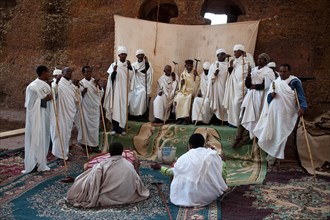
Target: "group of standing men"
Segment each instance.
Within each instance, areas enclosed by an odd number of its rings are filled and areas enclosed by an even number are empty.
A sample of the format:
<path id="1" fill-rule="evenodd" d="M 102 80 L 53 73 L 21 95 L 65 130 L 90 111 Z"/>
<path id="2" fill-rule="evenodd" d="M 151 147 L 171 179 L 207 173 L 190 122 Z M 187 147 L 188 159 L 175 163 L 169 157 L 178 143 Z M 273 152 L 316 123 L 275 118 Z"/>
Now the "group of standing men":
<path id="1" fill-rule="evenodd" d="M 203 67 L 203 73 L 198 74 L 197 69 L 193 67 L 194 61 L 189 59 L 185 61 L 185 68 L 180 76 L 173 72 L 170 65 L 164 66 L 164 74 L 157 81 L 157 91 L 153 103 L 153 114 L 156 122 L 166 122 L 170 116 L 171 112 L 175 113 L 177 124 L 187 124 L 191 121 L 196 122 L 201 121 L 208 124 L 214 115 L 218 120 L 227 122 L 234 127 L 238 127 L 234 147 L 240 146 L 252 138 L 257 137 L 259 146 L 267 152 L 271 158 L 278 158 L 283 159 L 283 152 L 287 137 L 292 131 L 298 115 L 302 115 L 307 108 L 306 102 L 300 80 L 290 74 L 291 67 L 287 64 L 281 66 L 278 79 L 274 66 L 269 56 L 265 53 L 259 54 L 256 67 L 251 54 L 247 53 L 243 45 L 238 44 L 233 47 L 234 59 L 229 56 L 224 49 L 216 50 L 217 59 L 214 63 L 204 62 Z M 153 69 L 142 48 L 136 51 L 137 61 L 132 64 L 127 59 L 127 47 L 119 46 L 117 52 L 119 59 L 112 63 L 107 71 L 109 75 L 106 88 L 104 92 L 98 80 L 91 76 L 92 68 L 88 66 L 81 68 L 85 78 L 79 81 L 71 80 L 72 69 L 67 67 L 62 70 L 55 70 L 56 78 L 50 86 L 48 83 L 50 75 L 47 67 L 41 65 L 37 69 L 38 78 L 27 87 L 25 106 L 27 110 L 25 145 L 26 152 L 25 161 L 25 173 L 31 172 L 38 164 L 38 170 L 42 171 L 50 169 L 46 164 L 46 156 L 51 136 L 53 149 L 52 154 L 59 158 L 68 159 L 70 139 L 73 122 L 78 127 L 78 142 L 95 150 L 98 146 L 98 135 L 100 119 L 100 114 L 103 110 L 101 101 L 104 93 L 104 103 L 105 115 L 112 123 L 111 135 L 118 134 L 125 135 L 128 114 L 140 116 L 146 113 L 153 79 Z M 300 103 L 299 108 L 295 103 L 295 90 Z"/>

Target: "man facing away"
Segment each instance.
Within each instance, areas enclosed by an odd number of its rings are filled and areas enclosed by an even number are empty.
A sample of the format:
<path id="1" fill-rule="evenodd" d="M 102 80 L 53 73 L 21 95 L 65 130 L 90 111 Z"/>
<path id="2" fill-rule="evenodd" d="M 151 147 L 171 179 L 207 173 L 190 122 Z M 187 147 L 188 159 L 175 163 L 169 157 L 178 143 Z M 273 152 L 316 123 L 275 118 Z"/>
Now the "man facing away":
<path id="1" fill-rule="evenodd" d="M 71 82 L 72 74 L 72 69 L 68 67 L 65 67 L 62 72 L 62 76 L 58 84 L 58 96 L 56 100 L 56 114 L 54 114 L 55 119 L 55 123 L 52 123 L 53 128 L 51 129 L 54 134 L 52 134 L 52 142 L 53 144 L 52 153 L 55 157 L 67 160 L 68 158 L 70 138 L 71 138 L 71 132 L 73 125 L 75 116 L 77 112 L 77 103 L 80 95 L 81 94 L 77 93 L 78 89 L 78 81 Z"/>
<path id="2" fill-rule="evenodd" d="M 227 55 L 225 50 L 221 48 L 221 49 L 216 50 L 217 61 L 211 64 L 210 68 L 209 69 L 209 79 L 208 88 L 210 104 L 211 109 L 214 114 L 218 120 L 224 121 L 228 121 L 228 116 L 226 111 L 223 106 L 223 103 L 226 86 L 227 79 L 229 78 L 228 73 L 228 63 L 226 60 Z"/>
<path id="3" fill-rule="evenodd" d="M 291 68 L 289 64 L 282 64 L 279 71 L 280 75 L 273 83 L 275 83 L 269 89 L 267 97 L 267 102 L 265 102 L 260 118 L 253 132 L 258 139 L 258 145 L 268 154 L 267 159 L 269 165 L 273 165 L 276 159 L 284 159 L 284 151 L 286 142 L 288 137 L 294 129 L 298 117 L 302 116 L 307 109 L 307 104 L 301 82 L 297 77 L 291 75 Z M 296 94 L 300 103 L 300 106 L 297 105 Z"/>
<path id="4" fill-rule="evenodd" d="M 119 60 L 112 63 L 107 71 L 109 75 L 104 99 L 104 107 L 106 111 L 106 118 L 112 122 L 112 135 L 119 134 L 125 135 L 126 134 L 124 130 L 127 122 L 127 117 L 129 94 L 131 90 L 131 81 L 133 77 L 134 70 L 129 60 L 126 60 L 127 55 L 128 51 L 126 47 L 122 46 L 119 46 L 117 52 Z"/>
<path id="5" fill-rule="evenodd" d="M 26 90 L 26 97 L 25 101 L 26 115 L 25 138 L 25 152 L 24 165 L 25 169 L 21 173 L 28 173 L 32 171 L 38 165 L 37 171 L 46 171 L 51 169 L 47 165 L 47 155 L 49 147 L 50 139 L 50 106 L 49 101 L 51 101 L 53 97 L 52 95 L 50 86 L 48 82 L 50 76 L 48 68 L 42 65 L 37 67 L 36 72 L 39 77 L 29 84 Z"/>
<path id="6" fill-rule="evenodd" d="M 173 175 L 173 179 L 170 188 L 170 201 L 174 204 L 178 206 L 192 207 L 193 206 L 204 206 L 210 204 L 225 192 L 228 188 L 225 181 L 226 172 L 225 167 L 223 162 L 217 151 L 204 147 L 204 138 L 199 132 L 191 135 L 189 142 L 189 151 L 179 157 L 172 170 L 165 167 L 161 167 L 157 163 L 152 165 L 152 169 L 161 169 L 161 172 L 167 175 Z"/>
<path id="7" fill-rule="evenodd" d="M 183 124 L 187 125 L 189 121 L 191 106 L 192 101 L 193 99 L 197 94 L 199 87 L 200 81 L 200 77 L 197 72 L 197 70 L 193 70 L 193 63 L 194 61 L 189 59 L 185 61 L 185 70 L 181 73 L 180 77 L 180 81 L 179 90 L 177 94 L 174 99 L 175 108 L 175 112 L 177 121 L 177 124 Z"/>
<path id="8" fill-rule="evenodd" d="M 246 90 L 244 84 L 245 78 L 246 78 L 249 66 L 253 67 L 255 66 L 253 58 L 251 54 L 245 52 L 245 48 L 242 44 L 238 44 L 233 47 L 235 59 L 230 61 L 230 66 L 228 70 L 230 74 L 226 88 L 224 98 L 224 108 L 227 109 L 228 117 L 228 123 L 233 126 L 237 127 L 239 124 L 239 118 L 241 106 L 244 97 L 246 93 Z"/>
<path id="9" fill-rule="evenodd" d="M 172 72 L 172 68 L 169 64 L 164 67 L 164 73 L 157 81 L 157 95 L 154 100 L 153 105 L 154 105 L 153 109 L 155 120 L 155 122 L 162 122 L 167 121 L 170 115 L 174 98 L 175 93 L 178 87 L 178 82 L 176 78 L 176 73 Z"/>
<path id="10" fill-rule="evenodd" d="M 209 79 L 209 71 L 210 63 L 208 62 L 204 62 L 203 65 L 203 72 L 200 76 L 200 88 L 198 92 L 197 97 L 195 97 L 192 108 L 192 121 L 202 122 L 205 124 L 209 124 L 213 114 L 212 113 L 210 106 L 210 102 L 208 96 L 209 95 L 207 91 L 208 87 Z"/>
<path id="11" fill-rule="evenodd" d="M 133 81 L 133 90 L 130 97 L 130 101 L 129 105 L 130 111 L 130 115 L 135 116 L 141 117 L 147 110 L 147 103 L 149 100 L 149 96 L 151 92 L 151 88 L 153 80 L 153 70 L 151 64 L 145 54 L 144 50 L 138 49 L 136 52 L 137 61 L 132 64 L 135 71 Z"/>
<path id="12" fill-rule="evenodd" d="M 76 116 L 76 124 L 78 131 L 78 136 L 77 141 L 82 145 L 87 145 L 91 151 L 95 152 L 99 152 L 98 147 L 98 141 L 100 118 L 100 112 L 101 98 L 104 92 L 102 88 L 99 84 L 99 79 L 94 79 L 92 76 L 92 68 L 89 66 L 84 66 L 82 69 L 82 73 L 84 74 L 84 78 L 80 82 L 80 88 L 82 96 L 81 104 L 83 123 L 80 119 L 80 109 L 78 109 L 78 113 Z"/>
<path id="13" fill-rule="evenodd" d="M 79 207 L 87 208 L 105 206 L 126 204 L 138 202 L 147 199 L 149 196 L 149 190 L 145 188 L 139 176 L 131 163 L 122 157 L 123 145 L 120 143 L 115 142 L 110 145 L 109 150 L 111 157 L 100 163 L 94 165 L 92 169 L 87 170 L 77 177 L 67 194 L 67 201 L 73 205 Z"/>

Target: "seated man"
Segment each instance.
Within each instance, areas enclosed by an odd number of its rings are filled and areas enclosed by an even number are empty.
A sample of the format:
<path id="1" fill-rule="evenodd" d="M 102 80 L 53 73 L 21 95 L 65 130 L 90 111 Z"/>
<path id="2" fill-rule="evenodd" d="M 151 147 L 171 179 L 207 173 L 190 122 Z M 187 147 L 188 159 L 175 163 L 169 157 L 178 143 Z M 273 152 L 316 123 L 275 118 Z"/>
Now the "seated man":
<path id="1" fill-rule="evenodd" d="M 228 188 L 223 177 L 223 163 L 221 158 L 216 151 L 209 148 L 204 148 L 204 138 L 199 132 L 191 135 L 189 142 L 189 146 L 190 150 L 181 156 L 174 165 L 174 169 L 165 169 L 165 167 L 161 167 L 157 164 L 152 165 L 152 168 L 157 169 L 161 169 L 162 173 L 169 174 L 169 173 L 173 174 L 173 178 L 170 189 L 170 199 L 173 204 L 180 206 L 184 206 L 188 207 L 193 206 L 204 206 L 211 203 L 224 193 Z"/>
<path id="2" fill-rule="evenodd" d="M 87 208 L 94 207 L 125 204 L 132 203 L 141 201 L 149 197 L 149 190 L 145 188 L 139 176 L 131 163 L 122 157 L 123 147 L 122 143 L 112 143 L 109 148 L 109 152 L 112 157 L 94 166 L 77 177 L 67 194 L 67 201 L 75 206 Z"/>

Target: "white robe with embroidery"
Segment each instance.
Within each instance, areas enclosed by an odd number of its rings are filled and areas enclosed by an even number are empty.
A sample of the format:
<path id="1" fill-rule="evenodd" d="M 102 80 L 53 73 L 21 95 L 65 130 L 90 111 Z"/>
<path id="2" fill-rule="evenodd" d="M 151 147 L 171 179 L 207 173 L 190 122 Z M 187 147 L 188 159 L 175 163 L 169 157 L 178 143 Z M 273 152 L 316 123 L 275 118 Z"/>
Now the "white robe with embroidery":
<path id="1" fill-rule="evenodd" d="M 82 86 L 80 88 L 81 92 L 85 88 L 87 88 L 87 92 L 85 94 L 81 99 L 82 116 L 84 121 L 82 125 L 80 118 L 80 113 L 78 107 L 78 112 L 76 116 L 76 124 L 78 131 L 78 139 L 77 137 L 78 142 L 85 145 L 86 144 L 89 146 L 94 147 L 98 146 L 99 125 L 100 123 L 100 111 L 101 99 L 103 95 L 103 90 L 99 90 L 96 86 L 94 82 L 94 77 L 89 81 L 84 78 L 80 82 Z M 82 128 L 83 125 L 85 127 L 85 131 Z M 87 142 L 85 144 L 85 137 Z M 86 137 L 84 135 L 85 132 Z"/>
<path id="2" fill-rule="evenodd" d="M 288 84 L 297 77 L 291 76 L 287 79 L 283 81 L 279 76 L 275 81 L 275 89 L 276 95 L 269 105 L 266 100 L 260 118 L 253 132 L 258 139 L 258 146 L 266 152 L 271 156 L 280 159 L 284 159 L 284 151 L 286 142 L 288 137 L 293 130 L 298 117 L 297 113 L 299 108 L 296 102 L 295 93 Z M 272 86 L 267 93 L 273 92 Z"/>
<path id="3" fill-rule="evenodd" d="M 41 108 L 41 100 L 51 93 L 50 87 L 47 83 L 39 79 L 37 79 L 30 83 L 26 90 L 26 97 L 25 101 L 26 115 L 25 138 L 25 153 L 24 164 L 25 170 L 22 171 L 22 173 L 28 173 L 32 171 L 38 163 L 38 171 L 45 171 L 50 169 L 47 165 L 47 155 L 49 147 L 50 139 L 50 105 L 48 100 L 46 108 Z"/>
<path id="4" fill-rule="evenodd" d="M 244 98 L 243 102 L 241 106 L 241 115 L 244 109 L 244 114 L 243 114 L 241 123 L 244 128 L 249 131 L 251 140 L 254 136 L 253 131 L 259 119 L 264 103 L 266 99 L 266 94 L 270 87 L 271 83 L 275 78 L 274 72 L 267 66 L 262 67 L 264 68 L 259 69 L 256 67 L 252 69 L 251 74 L 251 78 L 252 84 L 260 84 L 264 81 L 265 86 L 264 90 L 249 89 L 246 94 Z"/>
<path id="5" fill-rule="evenodd" d="M 210 77 L 209 76 L 208 91 L 209 95 L 208 95 L 210 102 L 210 106 L 212 111 L 219 120 L 226 121 L 228 120 L 228 116 L 226 111 L 223 106 L 223 103 L 226 86 L 226 82 L 229 77 L 228 68 L 228 62 L 221 62 L 217 61 L 211 65 L 209 69 L 209 73 Z M 213 75 L 218 68 L 219 72 L 217 76 Z"/>
<path id="6" fill-rule="evenodd" d="M 53 155 L 59 158 L 64 159 L 68 159 L 69 147 L 70 140 L 71 136 L 71 132 L 73 125 L 75 116 L 77 112 L 77 100 L 78 100 L 76 87 L 72 84 L 71 80 L 68 80 L 62 77 L 58 85 L 58 97 L 56 103 L 57 110 L 58 116 L 57 115 L 60 134 L 59 136 L 58 130 L 55 123 L 51 123 L 53 127 L 51 131 L 55 133 L 52 136 L 53 147 L 52 151 Z M 63 157 L 62 148 L 61 144 L 63 144 L 64 158 Z"/>
<path id="7" fill-rule="evenodd" d="M 174 177 L 171 183 L 170 192 L 170 199 L 173 204 L 180 206 L 204 206 L 209 204 L 223 194 L 228 188 L 222 176 L 222 160 L 217 151 L 201 147 L 195 149 L 191 149 L 180 157 L 174 165 L 173 172 Z"/>
<path id="8" fill-rule="evenodd" d="M 225 109 L 227 110 L 228 118 L 228 123 L 234 126 L 239 126 L 239 120 L 240 110 L 243 99 L 243 90 L 245 96 L 247 90 L 244 84 L 247 75 L 248 69 L 248 65 L 254 68 L 254 63 L 252 55 L 247 55 L 247 58 L 242 56 L 234 60 L 233 69 L 227 81 L 223 104 Z M 244 62 L 244 67 L 243 65 Z"/>
<path id="9" fill-rule="evenodd" d="M 173 102 L 175 93 L 178 87 L 178 82 L 177 80 L 173 80 L 172 76 L 167 76 L 164 74 L 158 79 L 157 84 L 157 95 L 154 100 L 153 104 L 154 106 L 153 107 L 154 117 L 160 119 L 160 120 L 165 121 L 169 118 L 171 109 Z M 160 91 L 162 91 L 162 95 L 160 96 L 158 95 Z"/>
<path id="10" fill-rule="evenodd" d="M 213 115 L 213 114 L 210 107 L 210 103 L 207 92 L 209 80 L 209 75 L 205 75 L 204 71 L 200 76 L 200 88 L 202 96 L 203 97 L 195 97 L 193 104 L 192 111 L 192 121 L 203 121 L 203 123 L 208 124 L 210 121 Z M 203 98 L 205 95 L 204 104 L 203 102 Z M 200 111 L 201 108 L 201 112 Z"/>
<path id="11" fill-rule="evenodd" d="M 145 61 L 141 61 L 143 62 L 134 62 L 132 65 L 135 70 L 133 81 L 134 83 L 133 87 L 133 91 L 131 93 L 129 107 L 130 105 L 130 114 L 136 116 L 143 115 L 146 111 L 146 84 L 147 86 L 147 92 L 148 98 L 152 90 L 152 88 L 151 88 L 153 80 L 153 71 L 150 61 L 149 64 L 149 68 L 147 71 L 147 75 L 140 71 L 146 70 L 145 69 Z M 146 83 L 147 80 L 147 85 Z"/>
<path id="12" fill-rule="evenodd" d="M 111 64 L 107 72 L 109 74 L 106 91 L 105 93 L 104 102 L 103 106 L 106 111 L 106 118 L 110 120 L 110 121 L 114 120 L 118 122 L 121 128 L 125 128 L 126 122 L 126 116 L 128 108 L 127 104 L 127 91 L 128 93 L 128 99 L 129 101 L 130 92 L 132 89 L 132 85 L 131 81 L 133 76 L 134 68 L 133 66 L 133 71 L 128 70 L 126 61 L 123 63 L 119 61 L 117 63 L 118 67 L 117 68 L 117 74 L 113 84 L 111 80 L 111 76 L 113 69 L 117 62 Z M 129 74 L 128 85 L 127 84 L 127 76 Z"/>

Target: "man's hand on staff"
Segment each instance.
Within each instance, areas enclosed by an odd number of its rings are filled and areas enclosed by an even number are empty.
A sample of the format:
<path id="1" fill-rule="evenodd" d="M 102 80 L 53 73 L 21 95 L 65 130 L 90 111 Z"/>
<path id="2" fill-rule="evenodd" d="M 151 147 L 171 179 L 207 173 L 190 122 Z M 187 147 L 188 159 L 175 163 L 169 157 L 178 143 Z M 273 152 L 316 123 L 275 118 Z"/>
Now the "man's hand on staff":
<path id="1" fill-rule="evenodd" d="M 300 108 L 298 111 L 298 116 L 300 117 L 304 115 L 304 110 Z"/>
<path id="2" fill-rule="evenodd" d="M 52 100 L 53 98 L 52 94 L 47 94 L 45 98 L 44 99 L 46 102 Z"/>
<path id="3" fill-rule="evenodd" d="M 127 61 L 127 65 L 129 66 L 127 66 L 129 70 L 132 70 L 131 62 L 128 60 Z"/>
<path id="4" fill-rule="evenodd" d="M 219 69 L 217 69 L 214 74 L 214 76 L 218 76 L 219 72 Z"/>

